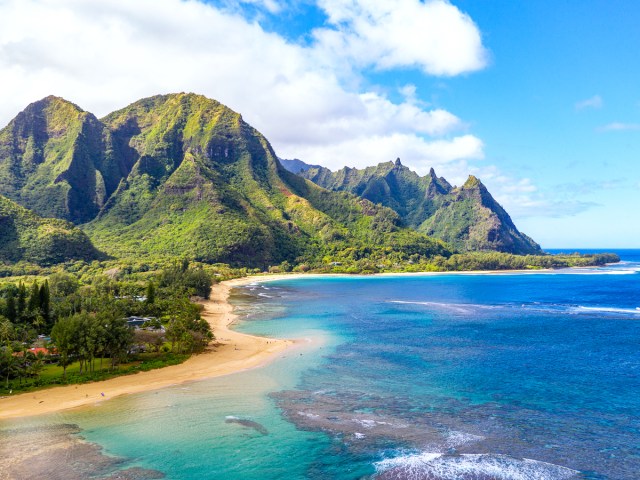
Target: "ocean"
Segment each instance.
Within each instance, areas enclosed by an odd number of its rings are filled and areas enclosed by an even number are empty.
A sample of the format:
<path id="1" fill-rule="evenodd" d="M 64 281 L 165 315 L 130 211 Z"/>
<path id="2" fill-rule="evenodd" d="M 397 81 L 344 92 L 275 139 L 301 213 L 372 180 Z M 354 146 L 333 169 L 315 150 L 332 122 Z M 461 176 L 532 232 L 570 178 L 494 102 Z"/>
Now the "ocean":
<path id="1" fill-rule="evenodd" d="M 129 471 L 132 478 L 209 479 L 347 479 L 504 480 L 589 479 L 638 480 L 640 472 L 640 250 L 624 250 L 620 264 L 603 267 L 536 273 L 299 278 L 250 285 L 233 290 L 232 300 L 242 318 L 237 328 L 245 332 L 300 340 L 297 345 L 263 368 L 104 402 L 90 408 L 36 418 L 0 422 L 0 453 L 7 459 L 16 453 L 8 447 L 12 435 L 34 444 L 54 434 L 67 440 L 82 438 L 95 448 L 85 474 L 109 479 L 114 472 Z M 59 456 L 46 458 L 47 469 L 70 459 Z"/>

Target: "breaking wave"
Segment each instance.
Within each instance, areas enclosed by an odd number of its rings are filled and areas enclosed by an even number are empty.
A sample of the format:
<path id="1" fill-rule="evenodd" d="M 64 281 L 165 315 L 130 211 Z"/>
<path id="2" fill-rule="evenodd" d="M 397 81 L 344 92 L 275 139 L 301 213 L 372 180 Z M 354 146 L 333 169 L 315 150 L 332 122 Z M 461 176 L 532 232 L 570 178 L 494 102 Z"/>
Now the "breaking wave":
<path id="1" fill-rule="evenodd" d="M 482 310 L 494 310 L 498 309 L 521 310 L 575 314 L 594 314 L 598 313 L 607 315 L 630 316 L 635 317 L 640 315 L 640 307 L 620 308 L 620 307 L 553 304 L 530 303 L 526 304 L 506 304 L 492 305 L 456 303 L 446 303 L 422 301 L 410 301 L 392 300 L 387 303 L 422 306 L 463 314 L 468 314 Z"/>
<path id="2" fill-rule="evenodd" d="M 428 452 L 404 453 L 392 458 L 388 458 L 375 463 L 378 479 L 415 480 L 451 480 L 464 478 L 466 480 L 572 480 L 581 478 L 578 471 L 548 463 L 526 459 L 517 459 L 503 455 L 479 454 L 446 455 Z"/>

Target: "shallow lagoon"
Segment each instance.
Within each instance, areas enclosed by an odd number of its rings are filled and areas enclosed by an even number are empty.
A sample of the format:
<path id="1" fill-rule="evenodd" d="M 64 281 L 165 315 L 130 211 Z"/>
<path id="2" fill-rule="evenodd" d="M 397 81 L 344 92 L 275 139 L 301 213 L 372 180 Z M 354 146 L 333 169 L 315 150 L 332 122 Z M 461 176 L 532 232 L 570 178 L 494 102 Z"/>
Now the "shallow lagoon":
<path id="1" fill-rule="evenodd" d="M 104 402 L 93 408 L 26 421 L 0 423 L 2 429 L 39 425 L 78 424 L 82 437 L 103 447 L 106 454 L 122 457 L 111 469 L 139 467 L 177 479 L 214 478 L 328 478 L 523 479 L 590 478 L 635 479 L 640 468 L 640 322 L 640 259 L 635 252 L 624 252 L 624 264 L 607 268 L 537 274 L 459 275 L 396 277 L 360 277 L 286 280 L 236 289 L 233 300 L 246 319 L 237 327 L 243 331 L 303 340 L 268 366 L 243 373 Z"/>

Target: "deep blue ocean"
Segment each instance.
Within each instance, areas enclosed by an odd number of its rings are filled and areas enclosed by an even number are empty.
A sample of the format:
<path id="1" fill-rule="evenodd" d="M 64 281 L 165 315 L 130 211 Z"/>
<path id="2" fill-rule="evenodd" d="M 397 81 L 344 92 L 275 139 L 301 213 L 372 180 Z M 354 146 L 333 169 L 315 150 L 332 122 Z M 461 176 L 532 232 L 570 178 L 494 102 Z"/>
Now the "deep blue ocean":
<path id="1" fill-rule="evenodd" d="M 613 266 L 539 273 L 475 275 L 440 275 L 304 278 L 254 284 L 234 290 L 233 301 L 243 318 L 238 330 L 266 335 L 300 339 L 300 343 L 264 368 L 105 402 L 93 408 L 35 419 L 0 423 L 0 430 L 17 426 L 65 423 L 78 424 L 85 439 L 103 446 L 106 453 L 126 458 L 124 466 L 137 465 L 157 470 L 172 479 L 278 479 L 282 478 L 347 479 L 505 480 L 584 479 L 636 480 L 640 478 L 640 250 L 618 251 L 623 261 Z"/>

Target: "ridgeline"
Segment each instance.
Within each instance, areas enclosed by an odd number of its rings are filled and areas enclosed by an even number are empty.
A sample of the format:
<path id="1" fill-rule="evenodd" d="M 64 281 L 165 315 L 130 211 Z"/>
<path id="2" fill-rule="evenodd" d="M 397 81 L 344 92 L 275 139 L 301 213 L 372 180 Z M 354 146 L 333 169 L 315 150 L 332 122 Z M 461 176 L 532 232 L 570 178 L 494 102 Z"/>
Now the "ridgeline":
<path id="1" fill-rule="evenodd" d="M 345 167 L 335 172 L 323 167 L 305 164 L 299 160 L 281 160 L 285 167 L 323 187 L 335 191 L 346 191 L 357 195 L 374 203 L 386 206 L 397 212 L 404 225 L 433 237 L 443 240 L 462 252 L 479 251 L 496 251 L 517 254 L 542 254 L 540 246 L 527 236 L 519 232 L 508 214 L 494 199 L 479 179 L 471 175 L 463 186 L 455 188 L 442 177 L 438 177 L 432 168 L 428 175 L 422 177 L 405 166 L 397 158 L 396 162 L 388 162 L 363 169 Z"/>

